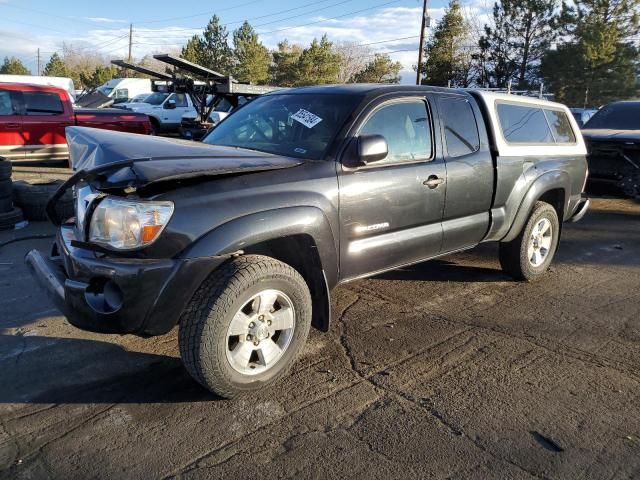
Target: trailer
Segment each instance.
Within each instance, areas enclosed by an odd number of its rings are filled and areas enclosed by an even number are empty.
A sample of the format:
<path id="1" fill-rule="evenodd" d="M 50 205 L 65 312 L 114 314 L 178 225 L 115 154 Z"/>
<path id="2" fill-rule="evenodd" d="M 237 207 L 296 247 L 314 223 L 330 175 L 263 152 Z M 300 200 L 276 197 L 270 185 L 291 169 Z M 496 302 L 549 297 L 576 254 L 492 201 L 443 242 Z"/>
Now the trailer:
<path id="1" fill-rule="evenodd" d="M 169 54 L 155 54 L 155 59 L 173 67 L 173 73 L 160 72 L 143 66 L 137 65 L 121 60 L 112 60 L 111 63 L 121 68 L 129 69 L 152 77 L 151 83 L 153 92 L 182 93 L 188 94 L 193 101 L 196 112 L 196 118 L 187 117 L 181 127 L 181 133 L 185 138 L 196 139 L 201 138 L 214 124 L 210 119 L 214 110 L 223 97 L 235 109 L 245 101 L 253 98 L 279 89 L 279 87 L 254 85 L 240 82 L 230 75 L 226 75 L 194 63 L 177 56 Z"/>

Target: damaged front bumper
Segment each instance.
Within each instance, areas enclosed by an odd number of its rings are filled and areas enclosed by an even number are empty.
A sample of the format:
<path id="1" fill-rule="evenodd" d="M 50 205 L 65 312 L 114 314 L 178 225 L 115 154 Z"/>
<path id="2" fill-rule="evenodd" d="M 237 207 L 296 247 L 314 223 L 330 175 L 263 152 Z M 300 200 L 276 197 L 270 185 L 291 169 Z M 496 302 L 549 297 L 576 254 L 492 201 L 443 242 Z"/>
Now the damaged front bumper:
<path id="1" fill-rule="evenodd" d="M 50 256 L 34 249 L 27 254 L 25 261 L 35 277 L 57 307 L 75 327 L 90 331 L 104 333 L 134 334 L 142 336 L 160 335 L 168 332 L 179 320 L 183 310 L 197 289 L 210 273 L 225 261 L 227 257 L 208 257 L 152 260 L 135 258 L 108 258 L 92 251 L 74 247 L 72 243 L 75 238 L 75 226 L 63 225 L 58 231 L 56 240 Z"/>

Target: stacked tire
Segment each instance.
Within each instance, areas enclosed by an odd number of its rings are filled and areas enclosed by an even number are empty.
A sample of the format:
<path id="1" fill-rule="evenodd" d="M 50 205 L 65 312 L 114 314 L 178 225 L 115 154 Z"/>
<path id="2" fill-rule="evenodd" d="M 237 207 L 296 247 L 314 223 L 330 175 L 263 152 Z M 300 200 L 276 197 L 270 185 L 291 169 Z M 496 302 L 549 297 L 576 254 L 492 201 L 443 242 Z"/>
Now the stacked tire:
<path id="1" fill-rule="evenodd" d="M 13 197 L 16 204 L 20 206 L 26 218 L 31 221 L 47 221 L 46 207 L 50 199 L 57 191 L 64 182 L 61 180 L 45 180 L 33 181 L 29 182 L 21 181 L 14 182 L 13 187 Z M 74 215 L 74 205 L 72 193 L 69 189 L 60 199 L 55 206 L 57 215 L 64 220 L 68 219 Z"/>
<path id="2" fill-rule="evenodd" d="M 13 189 L 11 177 L 12 171 L 12 166 L 10 162 L 1 157 L 0 158 L 0 230 L 14 229 L 15 225 L 23 220 L 23 214 L 20 208 L 13 205 Z"/>

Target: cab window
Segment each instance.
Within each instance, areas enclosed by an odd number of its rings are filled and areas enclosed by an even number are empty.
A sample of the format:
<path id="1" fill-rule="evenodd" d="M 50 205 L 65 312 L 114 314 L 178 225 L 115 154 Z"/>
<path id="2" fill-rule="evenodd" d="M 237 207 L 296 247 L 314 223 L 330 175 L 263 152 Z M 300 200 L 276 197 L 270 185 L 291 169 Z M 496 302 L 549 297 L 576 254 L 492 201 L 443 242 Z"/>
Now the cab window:
<path id="1" fill-rule="evenodd" d="M 177 108 L 178 107 L 186 107 L 188 106 L 186 94 L 180 93 L 176 93 L 169 99 L 175 102 Z"/>
<path id="2" fill-rule="evenodd" d="M 58 94 L 50 92 L 32 91 L 26 91 L 22 93 L 25 105 L 26 115 L 33 116 L 57 115 L 64 113 L 64 108 L 61 100 Z"/>
<path id="3" fill-rule="evenodd" d="M 473 110 L 468 100 L 464 98 L 444 97 L 440 99 L 440 106 L 448 155 L 451 158 L 459 157 L 473 153 L 479 150 L 480 144 L 478 128 Z"/>
<path id="4" fill-rule="evenodd" d="M 0 116 L 8 116 L 15 115 L 16 113 L 13 105 L 11 96 L 11 92 L 4 90 L 0 90 Z"/>
<path id="5" fill-rule="evenodd" d="M 389 153 L 385 159 L 375 164 L 387 164 L 404 163 L 429 160 L 432 156 L 432 147 L 430 123 L 426 103 L 422 99 L 413 101 L 405 101 L 389 104 L 380 108 L 371 115 L 360 130 L 359 135 L 383 135 L 387 141 Z"/>

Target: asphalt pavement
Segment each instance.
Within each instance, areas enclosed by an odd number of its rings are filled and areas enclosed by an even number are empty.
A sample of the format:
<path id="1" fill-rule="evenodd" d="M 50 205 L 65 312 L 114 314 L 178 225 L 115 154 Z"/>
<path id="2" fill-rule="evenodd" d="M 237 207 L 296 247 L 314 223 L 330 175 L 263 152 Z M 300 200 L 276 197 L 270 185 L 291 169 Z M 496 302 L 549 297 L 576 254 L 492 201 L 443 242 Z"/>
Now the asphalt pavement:
<path id="1" fill-rule="evenodd" d="M 35 285 L 21 259 L 30 248 L 48 250 L 51 238 L 20 240 L 0 247 L 0 479 L 63 479 L 348 478 L 353 479 L 474 478 L 640 479 L 640 202 L 598 198 L 583 222 L 565 225 L 558 257 L 544 280 L 530 284 L 514 282 L 500 272 L 495 245 L 483 245 L 474 250 L 341 286 L 333 292 L 333 319 L 330 333 L 312 332 L 307 347 L 288 378 L 257 394 L 231 401 L 217 399 L 189 377 L 179 360 L 176 330 L 157 338 L 91 334 L 71 327 Z M 28 236 L 45 237 L 54 231 L 47 224 L 33 224 L 23 230 L 0 233 L 0 243 Z"/>

